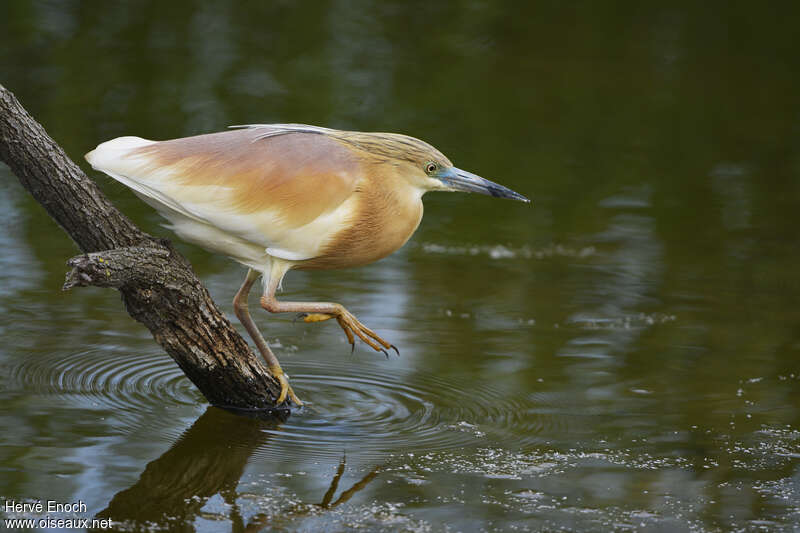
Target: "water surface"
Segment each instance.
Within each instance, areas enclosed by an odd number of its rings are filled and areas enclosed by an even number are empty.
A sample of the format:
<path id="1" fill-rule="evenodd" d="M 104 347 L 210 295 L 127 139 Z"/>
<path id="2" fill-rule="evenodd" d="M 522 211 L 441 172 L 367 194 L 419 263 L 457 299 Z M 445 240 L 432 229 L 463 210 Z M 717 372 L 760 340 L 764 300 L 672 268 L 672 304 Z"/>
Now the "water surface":
<path id="1" fill-rule="evenodd" d="M 410 243 L 392 257 L 358 270 L 288 274 L 283 298 L 339 301 L 402 351 L 388 360 L 361 344 L 353 355 L 336 324 L 293 324 L 290 317 L 255 316 L 308 408 L 283 422 L 248 419 L 211 407 L 143 328 L 126 314 L 116 292 L 92 288 L 59 291 L 74 246 L 4 167 L 0 168 L 0 246 L 0 500 L 86 502 L 86 517 L 111 517 L 119 530 L 172 529 L 207 531 L 547 531 L 622 530 L 663 531 L 793 531 L 800 527 L 800 211 L 800 69 L 795 40 L 797 5 L 711 3 L 667 6 L 609 3 L 405 3 L 331 2 L 318 6 L 283 3 L 267 6 L 149 2 L 125 5 L 12 1 L 0 21 L 1 80 L 76 160 L 102 140 L 129 134 L 160 139 L 219 130 L 233 123 L 302 122 L 347 129 L 404 132 L 432 142 L 460 166 L 532 197 L 532 206 L 484 197 L 437 193 L 426 195 L 424 222 Z M 242 266 L 178 243 L 225 312 L 245 272 Z M 91 173 L 115 204 L 150 233 L 169 237 L 158 216 L 122 186 Z"/>

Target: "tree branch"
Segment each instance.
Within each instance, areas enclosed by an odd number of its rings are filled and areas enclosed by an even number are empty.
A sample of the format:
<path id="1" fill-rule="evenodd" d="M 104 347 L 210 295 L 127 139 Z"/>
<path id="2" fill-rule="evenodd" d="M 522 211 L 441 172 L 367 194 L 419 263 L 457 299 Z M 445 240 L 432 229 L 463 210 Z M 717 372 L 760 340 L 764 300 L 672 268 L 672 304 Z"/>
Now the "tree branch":
<path id="1" fill-rule="evenodd" d="M 167 286 L 171 285 L 173 289 L 179 290 L 186 285 L 186 280 L 175 281 L 165 277 L 164 273 L 168 271 L 171 258 L 170 252 L 163 248 L 148 246 L 138 246 L 91 253 L 69 259 L 66 263 L 73 268 L 68 274 L 62 290 L 67 290 L 77 286 L 88 286 L 109 287 L 118 289 L 152 283 L 154 279 L 161 285 Z"/>
<path id="2" fill-rule="evenodd" d="M 128 314 L 149 328 L 155 338 L 211 403 L 219 406 L 251 410 L 274 408 L 280 389 L 268 369 L 220 312 L 186 260 L 164 240 L 155 238 L 143 232 L 113 206 L 97 187 L 47 134 L 43 127 L 28 114 L 10 91 L 0 84 L 0 157 L 17 176 L 22 184 L 58 223 L 85 254 L 68 260 L 72 270 L 68 273 L 64 288 L 92 285 L 119 289 Z"/>

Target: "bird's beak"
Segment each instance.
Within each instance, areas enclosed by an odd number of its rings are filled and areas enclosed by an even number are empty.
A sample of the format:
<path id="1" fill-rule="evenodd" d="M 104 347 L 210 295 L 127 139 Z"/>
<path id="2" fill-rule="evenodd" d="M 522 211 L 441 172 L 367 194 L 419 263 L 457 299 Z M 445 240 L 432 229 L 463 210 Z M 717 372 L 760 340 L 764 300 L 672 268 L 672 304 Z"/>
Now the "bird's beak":
<path id="1" fill-rule="evenodd" d="M 503 198 L 507 198 L 530 203 L 529 199 L 518 193 L 501 185 L 455 167 L 451 167 L 444 172 L 440 177 L 441 181 L 453 190 L 468 192 L 473 192 Z"/>

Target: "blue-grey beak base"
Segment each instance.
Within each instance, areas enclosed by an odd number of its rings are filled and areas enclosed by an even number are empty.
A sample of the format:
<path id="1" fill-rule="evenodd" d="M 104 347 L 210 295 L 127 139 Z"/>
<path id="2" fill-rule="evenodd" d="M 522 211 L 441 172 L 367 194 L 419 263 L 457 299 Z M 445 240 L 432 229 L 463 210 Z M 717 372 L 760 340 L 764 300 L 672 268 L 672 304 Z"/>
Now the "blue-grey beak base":
<path id="1" fill-rule="evenodd" d="M 446 185 L 455 190 L 467 192 L 473 192 L 501 198 L 506 198 L 521 201 L 530 204 L 530 200 L 524 196 L 506 187 L 466 171 L 459 169 L 455 167 L 451 167 L 444 172 L 440 176 L 441 181 Z"/>

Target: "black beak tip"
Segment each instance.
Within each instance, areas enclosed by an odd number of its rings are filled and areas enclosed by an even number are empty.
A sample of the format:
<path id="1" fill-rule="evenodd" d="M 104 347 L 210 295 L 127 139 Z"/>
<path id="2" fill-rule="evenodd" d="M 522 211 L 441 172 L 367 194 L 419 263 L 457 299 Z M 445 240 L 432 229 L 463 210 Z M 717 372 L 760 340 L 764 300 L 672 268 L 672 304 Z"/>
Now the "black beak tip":
<path id="1" fill-rule="evenodd" d="M 531 203 L 530 199 L 516 192 L 501 186 L 489 186 L 488 189 L 489 194 L 494 197 L 505 198 L 517 200 L 526 203 Z"/>

